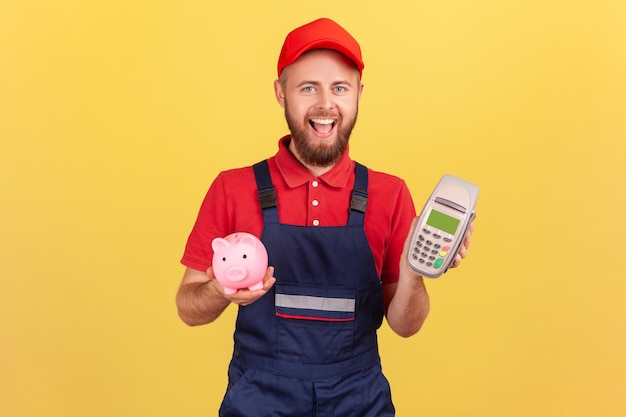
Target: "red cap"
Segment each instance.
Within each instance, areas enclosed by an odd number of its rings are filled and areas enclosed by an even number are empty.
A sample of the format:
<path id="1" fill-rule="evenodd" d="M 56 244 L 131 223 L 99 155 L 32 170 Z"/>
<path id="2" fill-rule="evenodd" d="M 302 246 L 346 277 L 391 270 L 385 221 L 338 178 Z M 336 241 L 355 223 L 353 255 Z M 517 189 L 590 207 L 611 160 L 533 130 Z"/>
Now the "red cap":
<path id="1" fill-rule="evenodd" d="M 292 31 L 287 35 L 280 54 L 277 68 L 279 77 L 285 67 L 291 64 L 304 53 L 313 49 L 329 49 L 337 51 L 343 54 L 355 63 L 361 75 L 364 67 L 359 44 L 348 32 L 335 22 L 327 18 L 321 18 L 297 28 Z"/>

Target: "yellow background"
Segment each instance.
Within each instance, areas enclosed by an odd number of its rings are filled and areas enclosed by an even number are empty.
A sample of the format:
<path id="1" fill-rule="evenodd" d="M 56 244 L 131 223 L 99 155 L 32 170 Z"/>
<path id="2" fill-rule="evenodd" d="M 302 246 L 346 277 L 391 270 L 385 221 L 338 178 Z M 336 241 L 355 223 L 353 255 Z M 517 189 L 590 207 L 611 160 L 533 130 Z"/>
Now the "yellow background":
<path id="1" fill-rule="evenodd" d="M 575 416 L 622 416 L 626 414 L 625 274 L 623 270 L 626 203 L 626 3 L 620 0 L 572 1 L 541 0 L 345 1 L 130 1 L 3 1 L 0 7 L 0 415 L 7 417 L 62 416 L 214 416 L 224 391 L 235 308 L 213 325 L 188 329 L 177 317 L 173 298 L 184 268 L 178 262 L 203 195 L 219 169 L 247 165 L 273 154 L 286 126 L 272 92 L 276 59 L 286 32 L 321 15 L 335 18 L 361 42 L 366 65 L 360 116 L 352 141 L 352 156 L 372 168 L 405 177 L 419 209 L 441 175 L 447 172 L 475 181 L 481 188 L 473 247 L 461 268 L 428 283 L 433 310 L 421 334 L 406 340 L 393 335 L 385 325 L 381 331 L 382 364 L 391 383 L 399 416 Z"/>

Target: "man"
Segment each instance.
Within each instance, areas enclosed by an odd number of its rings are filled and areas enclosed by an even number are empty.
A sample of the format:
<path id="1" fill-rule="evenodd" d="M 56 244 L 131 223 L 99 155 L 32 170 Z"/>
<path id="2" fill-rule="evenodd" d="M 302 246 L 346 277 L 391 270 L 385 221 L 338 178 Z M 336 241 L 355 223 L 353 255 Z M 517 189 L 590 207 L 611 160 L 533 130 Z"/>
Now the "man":
<path id="1" fill-rule="evenodd" d="M 293 30 L 285 40 L 278 62 L 278 78 L 274 85 L 276 99 L 283 108 L 291 134 L 280 140 L 278 154 L 261 163 L 220 173 L 210 187 L 188 241 L 182 263 L 187 267 L 176 299 L 181 319 L 189 325 L 207 324 L 216 319 L 231 302 L 239 305 L 234 341 L 234 354 L 228 370 L 229 384 L 219 416 L 394 416 L 388 383 L 381 371 L 376 332 L 385 316 L 391 329 L 405 338 L 418 332 L 429 312 L 429 300 L 422 278 L 407 267 L 405 256 L 407 240 L 416 214 L 407 186 L 401 179 L 368 169 L 350 159 L 348 141 L 357 118 L 358 106 L 363 90 L 361 75 L 364 67 L 358 42 L 333 20 L 320 19 Z M 248 232 L 260 237 L 269 252 L 269 265 L 262 290 L 243 290 L 228 295 L 215 279 L 211 265 L 211 239 L 237 232 Z M 456 267 L 464 256 L 471 237 L 470 232 L 453 265 Z"/>

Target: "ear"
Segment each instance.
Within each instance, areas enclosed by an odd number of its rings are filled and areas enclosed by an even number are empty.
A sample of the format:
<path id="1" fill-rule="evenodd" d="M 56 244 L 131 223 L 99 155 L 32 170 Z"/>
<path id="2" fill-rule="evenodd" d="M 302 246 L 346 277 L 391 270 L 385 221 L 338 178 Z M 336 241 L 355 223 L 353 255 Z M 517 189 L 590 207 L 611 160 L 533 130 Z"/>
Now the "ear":
<path id="1" fill-rule="evenodd" d="M 229 242 L 222 238 L 215 238 L 212 242 L 211 246 L 214 252 L 218 252 L 218 251 L 227 247 L 230 246 Z"/>
<path id="2" fill-rule="evenodd" d="M 244 235 L 240 240 L 238 243 L 241 244 L 248 246 L 249 246 L 254 249 L 255 248 L 257 243 L 255 239 L 252 236 L 248 235 Z"/>
<path id="3" fill-rule="evenodd" d="M 274 83 L 274 90 L 277 102 L 278 102 L 280 106 L 284 109 L 285 107 L 285 94 L 281 84 L 279 80 L 275 80 Z"/>
<path id="4" fill-rule="evenodd" d="M 359 104 L 362 96 L 362 95 L 364 87 L 364 84 L 362 83 L 360 83 L 357 101 Z"/>

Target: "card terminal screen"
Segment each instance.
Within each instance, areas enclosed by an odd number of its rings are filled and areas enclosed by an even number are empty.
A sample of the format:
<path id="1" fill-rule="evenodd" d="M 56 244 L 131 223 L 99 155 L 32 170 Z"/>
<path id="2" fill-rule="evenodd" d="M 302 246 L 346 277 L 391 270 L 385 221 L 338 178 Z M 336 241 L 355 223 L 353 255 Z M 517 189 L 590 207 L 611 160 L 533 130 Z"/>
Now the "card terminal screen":
<path id="1" fill-rule="evenodd" d="M 460 221 L 459 219 L 452 217 L 440 212 L 433 209 L 430 213 L 426 222 L 426 224 L 453 235 L 455 234 Z"/>

